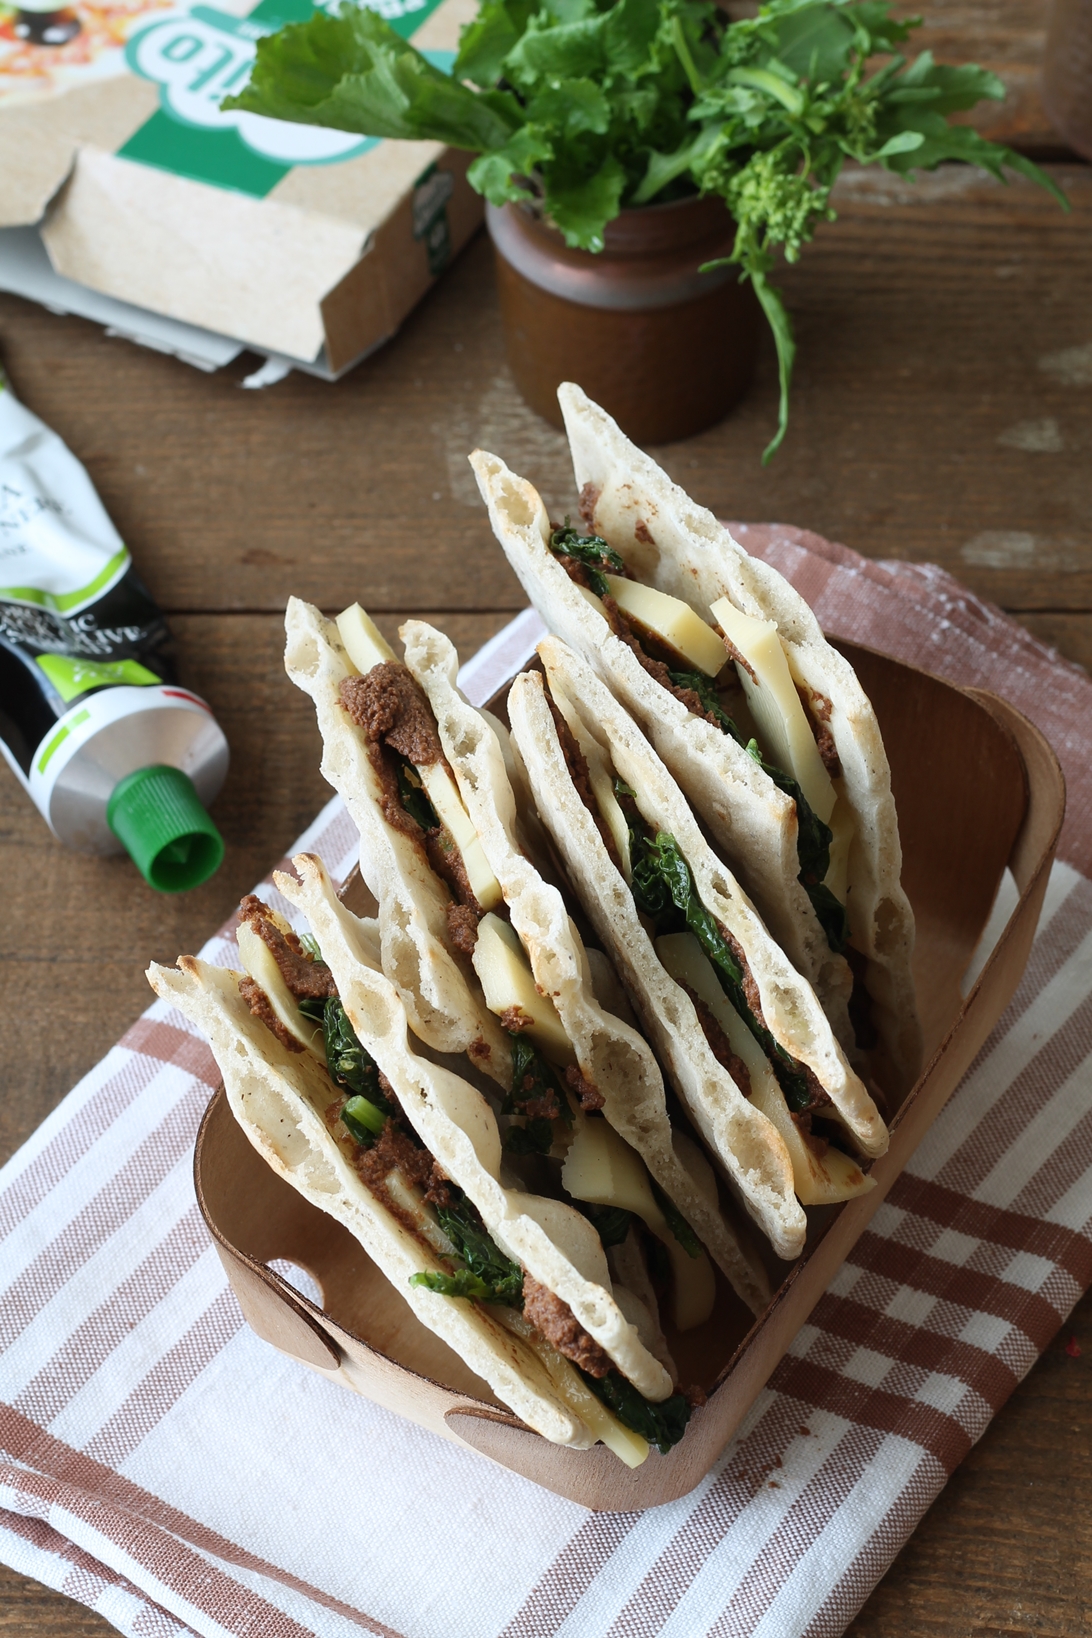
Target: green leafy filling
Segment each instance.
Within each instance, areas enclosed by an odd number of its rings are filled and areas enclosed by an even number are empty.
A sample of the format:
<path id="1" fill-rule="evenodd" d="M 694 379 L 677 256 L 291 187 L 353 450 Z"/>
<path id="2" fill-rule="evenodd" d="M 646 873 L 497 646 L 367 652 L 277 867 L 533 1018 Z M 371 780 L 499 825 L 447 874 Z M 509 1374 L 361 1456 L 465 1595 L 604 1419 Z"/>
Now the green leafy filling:
<path id="1" fill-rule="evenodd" d="M 356 1141 L 369 1148 L 382 1129 L 387 1117 L 397 1112 L 394 1105 L 381 1089 L 377 1065 L 358 1040 L 339 997 L 334 996 L 323 999 L 305 998 L 298 1003 L 302 1015 L 322 1025 L 328 1072 L 335 1084 L 352 1094 L 342 1110 L 341 1119 Z"/>
<path id="2" fill-rule="evenodd" d="M 838 954 L 843 954 L 849 939 L 848 918 L 844 907 L 823 881 L 830 867 L 829 851 L 833 832 L 815 813 L 795 778 L 763 758 L 755 739 L 745 742 L 735 722 L 721 705 L 712 680 L 700 672 L 672 671 L 668 674 L 677 686 L 693 690 L 699 697 L 704 709 L 713 715 L 721 729 L 747 750 L 776 786 L 792 799 L 796 807 L 798 827 L 797 852 L 800 869 L 798 878 L 809 898 L 831 949 Z"/>
<path id="3" fill-rule="evenodd" d="M 821 223 L 835 218 L 830 193 L 847 159 L 907 176 L 953 159 L 973 164 L 1001 179 L 1012 170 L 1044 186 L 1066 207 L 1065 194 L 1030 159 L 949 119 L 983 100 L 1004 98 L 998 76 L 973 65 L 943 66 L 926 51 L 909 62 L 899 49 L 922 20 L 894 19 L 888 0 L 768 0 L 755 17 L 731 20 L 709 0 L 486 0 L 464 30 L 452 74 L 442 73 L 373 10 L 346 2 L 336 16 L 324 10 L 259 41 L 249 84 L 223 107 L 379 137 L 436 140 L 477 154 L 468 178 L 494 205 L 528 201 L 558 227 L 571 247 L 602 251 L 605 226 L 624 208 L 706 193 L 721 197 L 736 224 L 733 248 L 725 260 L 752 284 L 776 343 L 781 393 L 778 429 L 763 458 L 768 460 L 785 435 L 795 346 L 789 314 L 771 277 L 779 254 L 792 264 Z M 881 54 L 887 61 L 871 75 L 867 65 Z"/>
<path id="4" fill-rule="evenodd" d="M 580 1372 L 587 1386 L 626 1427 L 643 1437 L 665 1455 L 683 1438 L 691 1413 L 690 1405 L 684 1394 L 678 1393 L 659 1403 L 649 1402 L 619 1371 L 613 1370 L 600 1379 Z"/>
<path id="5" fill-rule="evenodd" d="M 591 590 L 601 597 L 608 595 L 609 587 L 603 571 L 623 576 L 627 573 L 624 561 L 601 537 L 580 535 L 571 526 L 567 516 L 564 525 L 550 534 L 549 547 L 556 555 L 570 557 L 580 562 L 586 569 Z"/>
<path id="6" fill-rule="evenodd" d="M 650 1179 L 653 1194 L 674 1237 L 689 1257 L 695 1260 L 703 1255 L 703 1248 L 697 1236 L 677 1207 L 655 1181 Z"/>
<path id="7" fill-rule="evenodd" d="M 812 1102 L 806 1074 L 751 1011 L 744 990 L 744 975 L 728 941 L 694 889 L 690 870 L 673 836 L 666 832 L 652 833 L 640 817 L 627 812 L 633 866 L 631 887 L 637 907 L 653 921 L 656 936 L 687 929 L 694 934 L 709 958 L 724 993 L 769 1060 L 791 1110 L 805 1110 Z"/>
<path id="8" fill-rule="evenodd" d="M 437 1221 L 452 1243 L 463 1266 L 452 1274 L 424 1270 L 411 1276 L 409 1284 L 448 1296 L 465 1297 L 517 1308 L 523 1306 L 523 1271 L 519 1264 L 508 1257 L 496 1246 L 475 1206 L 455 1184 L 447 1183 L 450 1205 L 435 1207 Z"/>
<path id="9" fill-rule="evenodd" d="M 553 1068 L 523 1033 L 511 1033 L 512 1049 L 512 1075 L 511 1090 L 502 1107 L 502 1112 L 522 1118 L 524 1125 L 510 1125 L 504 1140 L 504 1149 L 513 1154 L 548 1154 L 554 1145 L 554 1123 L 560 1119 L 571 1128 L 574 1117 L 570 1102 Z M 527 1106 L 540 1104 L 553 1107 L 557 1113 L 527 1113 Z"/>
<path id="10" fill-rule="evenodd" d="M 620 1244 L 626 1239 L 634 1219 L 633 1214 L 624 1208 L 602 1205 L 574 1200 L 573 1204 L 592 1223 L 599 1235 L 602 1245 L 606 1248 Z"/>
<path id="11" fill-rule="evenodd" d="M 418 773 L 406 759 L 392 753 L 396 758 L 396 774 L 400 799 L 403 807 L 423 830 L 427 832 L 438 828 L 440 822 L 424 789 Z"/>

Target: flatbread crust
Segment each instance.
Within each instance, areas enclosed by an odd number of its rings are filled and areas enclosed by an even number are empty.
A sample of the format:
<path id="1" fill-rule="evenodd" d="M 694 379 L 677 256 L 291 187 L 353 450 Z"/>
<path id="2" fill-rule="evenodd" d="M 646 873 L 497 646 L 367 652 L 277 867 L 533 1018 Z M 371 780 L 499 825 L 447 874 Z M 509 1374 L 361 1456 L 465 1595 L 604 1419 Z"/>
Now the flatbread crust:
<path id="1" fill-rule="evenodd" d="M 359 935 L 357 919 L 340 901 L 319 858 L 303 853 L 292 860 L 300 880 L 278 872 L 274 879 L 280 893 L 304 912 L 333 973 L 341 1000 L 360 1042 L 390 1082 L 409 1121 L 449 1178 L 468 1194 L 499 1246 L 570 1307 L 581 1326 L 606 1352 L 621 1372 L 650 1400 L 663 1400 L 674 1391 L 670 1375 L 644 1344 L 613 1298 L 606 1256 L 597 1232 L 587 1218 L 567 1203 L 530 1193 L 501 1183 L 502 1143 L 496 1116 L 483 1095 L 453 1071 L 416 1055 L 408 1046 L 406 1013 L 391 981 L 370 965 L 366 942 Z"/>
<path id="2" fill-rule="evenodd" d="M 339 687 L 344 679 L 357 674 L 343 647 L 336 625 L 313 606 L 293 597 L 287 604 L 285 666 L 290 679 L 313 699 L 323 742 L 321 773 L 342 797 L 361 835 L 360 872 L 380 906 L 379 923 L 384 970 L 396 985 L 416 1035 L 438 1052 L 469 1053 L 473 1061 L 507 1091 L 511 1076 L 511 1052 L 507 1036 L 487 1007 L 477 984 L 451 946 L 446 913 L 450 895 L 429 864 L 422 848 L 409 836 L 389 825 L 382 814 L 379 785 L 362 734 L 340 705 Z"/>
<path id="3" fill-rule="evenodd" d="M 547 637 L 538 647 L 548 676 L 578 709 L 586 726 L 607 749 L 619 775 L 633 788 L 641 814 L 656 829 L 672 834 L 689 866 L 694 884 L 705 907 L 740 944 L 757 985 L 766 1026 L 782 1047 L 814 1072 L 862 1152 L 872 1158 L 886 1152 L 889 1136 L 872 1098 L 849 1063 L 811 987 L 794 968 L 764 926 L 749 898 L 708 844 L 680 788 L 643 733 L 589 665 L 557 638 Z M 514 732 L 533 782 L 542 776 L 541 757 L 523 726 L 522 699 L 531 686 L 518 678 L 511 705 Z M 622 912 L 622 890 L 632 906 L 632 896 L 600 841 L 600 847 L 614 880 L 602 871 L 603 890 L 609 894 L 617 916 Z M 648 1021 L 666 1039 L 672 1025 L 652 1008 Z M 722 1143 L 708 1137 L 726 1164 L 731 1164 Z M 598 892 L 598 879 L 588 878 L 589 887 Z M 626 958 L 632 968 L 632 950 L 627 947 Z M 620 925 L 605 916 L 605 927 Z M 541 740 L 541 716 L 535 732 Z"/>
<path id="4" fill-rule="evenodd" d="M 330 1137 L 320 1112 L 330 1098 L 330 1080 L 309 1053 L 290 1054 L 251 1012 L 238 990 L 242 975 L 184 955 L 175 970 L 152 963 L 147 976 L 156 993 L 197 1025 L 208 1039 L 219 1066 L 232 1112 L 251 1144 L 274 1171 L 314 1205 L 347 1227 L 423 1324 L 448 1344 L 527 1425 L 555 1443 L 586 1449 L 594 1442 L 588 1429 L 557 1394 L 532 1351 L 477 1304 L 450 1299 L 408 1284 L 413 1273 L 439 1269 L 439 1263 L 366 1187 Z"/>
<path id="5" fill-rule="evenodd" d="M 604 536 L 641 580 L 683 600 L 708 621 L 710 605 L 725 595 L 744 613 L 776 622 L 795 682 L 830 705 L 828 723 L 842 767 L 842 790 L 856 818 L 856 837 L 850 860 L 848 910 L 853 945 L 868 959 L 865 980 L 885 1061 L 878 1077 L 898 1095 L 908 1090 L 920 1073 L 922 1048 L 912 971 L 915 919 L 901 884 L 902 855 L 887 758 L 873 708 L 848 661 L 828 643 L 808 603 L 773 567 L 748 555 L 710 512 L 698 506 L 645 454 L 626 438 L 611 417 L 571 383 L 558 389 L 578 485 L 593 529 Z M 677 763 L 640 709 L 643 722 L 717 839 L 729 845 L 719 827 L 719 812 L 708 779 L 697 779 L 685 758 Z M 780 920 L 770 914 L 771 927 L 797 965 L 825 997 L 823 974 L 798 961 L 793 946 L 783 938 Z M 768 912 L 765 894 L 754 894 Z"/>
<path id="6" fill-rule="evenodd" d="M 458 657 L 448 638 L 422 621 L 408 621 L 401 629 L 406 664 L 427 695 L 437 722 L 441 741 L 488 862 L 499 883 L 514 928 L 526 949 L 538 988 L 553 999 L 583 1075 L 604 1096 L 603 1115 L 644 1160 L 653 1178 L 674 1202 L 752 1311 L 760 1312 L 770 1300 L 766 1273 L 748 1258 L 722 1216 L 715 1198 L 683 1136 L 672 1132 L 661 1073 L 649 1046 L 637 1031 L 600 1005 L 595 997 L 587 955 L 557 888 L 546 882 L 518 845 L 516 804 L 505 769 L 501 743 L 486 717 L 467 703 L 456 688 Z M 540 814 L 549 822 L 554 792 L 536 790 Z M 748 1106 L 748 1111 L 766 1125 L 765 1118 Z"/>

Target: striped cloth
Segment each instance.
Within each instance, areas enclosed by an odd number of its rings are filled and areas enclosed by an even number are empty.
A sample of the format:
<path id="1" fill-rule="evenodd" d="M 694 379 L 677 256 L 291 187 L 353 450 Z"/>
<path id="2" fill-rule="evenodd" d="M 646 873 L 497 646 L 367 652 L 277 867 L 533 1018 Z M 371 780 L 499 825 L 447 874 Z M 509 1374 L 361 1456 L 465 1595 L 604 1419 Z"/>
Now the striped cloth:
<path id="1" fill-rule="evenodd" d="M 1092 1276 L 1092 830 L 1092 682 L 936 569 L 869 562 L 796 530 L 752 526 L 739 536 L 801 587 L 830 631 L 1004 693 L 1041 724 L 1062 754 L 1074 799 L 1035 945 L 1020 989 L 967 1076 L 786 1356 L 724 1457 L 691 1496 L 641 1514 L 592 1514 L 331 1384 L 260 1342 L 244 1324 L 196 1210 L 191 1180 L 193 1134 L 218 1073 L 207 1049 L 179 1016 L 157 1001 L 0 1173 L 0 1556 L 17 1569 L 86 1603 L 132 1638 L 348 1638 L 362 1631 L 412 1638 L 816 1638 L 841 1632 L 968 1449 L 1056 1331 Z M 527 655 L 539 628 L 528 610 L 467 668 L 466 691 L 480 700 Z M 355 836 L 340 805 L 331 802 L 299 845 L 322 853 L 335 877 L 351 868 Z M 228 964 L 235 949 L 226 929 L 205 948 L 206 958 Z"/>

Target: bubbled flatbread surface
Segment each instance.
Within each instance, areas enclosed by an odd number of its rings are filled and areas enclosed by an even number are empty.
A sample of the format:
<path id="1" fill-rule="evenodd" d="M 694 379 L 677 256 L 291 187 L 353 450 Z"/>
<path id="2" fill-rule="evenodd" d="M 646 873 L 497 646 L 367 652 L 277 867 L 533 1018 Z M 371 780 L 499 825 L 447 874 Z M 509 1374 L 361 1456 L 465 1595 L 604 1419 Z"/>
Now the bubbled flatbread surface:
<path id="1" fill-rule="evenodd" d="M 301 879 L 276 874 L 277 889 L 306 914 L 358 1038 L 391 1084 L 408 1119 L 449 1178 L 469 1196 L 499 1246 L 570 1307 L 581 1326 L 601 1346 L 621 1372 L 649 1399 L 662 1400 L 672 1393 L 672 1380 L 662 1364 L 648 1351 L 612 1296 L 607 1259 L 597 1232 L 587 1218 L 568 1204 L 501 1184 L 502 1146 L 496 1114 L 481 1093 L 462 1077 L 413 1053 L 407 1039 L 406 1013 L 392 983 L 370 967 L 356 917 L 340 903 L 322 863 L 312 855 L 298 855 L 293 861 Z"/>
<path id="2" fill-rule="evenodd" d="M 416 1034 L 436 1051 L 457 1053 L 471 1050 L 491 1077 L 507 1088 L 511 1069 L 509 1042 L 450 946 L 446 913 L 451 894 L 431 869 L 422 847 L 411 837 L 387 824 L 380 805 L 380 790 L 363 735 L 340 705 L 339 688 L 344 679 L 358 674 L 345 652 L 336 624 L 311 605 L 292 597 L 287 605 L 285 666 L 291 680 L 313 699 L 323 743 L 321 772 L 345 802 L 361 836 L 360 872 L 378 903 L 384 969 L 398 988 Z"/>
<path id="3" fill-rule="evenodd" d="M 799 877 L 795 802 L 778 789 L 747 752 L 719 728 L 697 716 L 652 678 L 567 574 L 549 548 L 550 521 L 537 491 L 494 456 L 478 450 L 470 458 L 496 535 L 525 590 L 547 627 L 584 656 L 642 725 L 690 797 L 703 812 L 718 843 L 765 914 L 792 961 L 814 986 L 841 1037 L 852 1041 L 847 1006 L 852 981 L 846 961 L 833 955 Z"/>
<path id="4" fill-rule="evenodd" d="M 889 766 L 875 714 L 849 662 L 828 643 L 811 609 L 797 591 L 771 566 L 748 555 L 711 513 L 695 504 L 651 459 L 627 439 L 610 416 L 571 383 L 558 390 L 578 484 L 591 506 L 594 525 L 641 580 L 685 601 L 708 621 L 710 605 L 725 595 L 747 615 L 776 622 L 795 681 L 831 702 L 829 723 L 843 771 L 843 789 L 856 819 L 856 837 L 850 859 L 848 910 L 853 945 L 868 958 L 866 980 L 894 1091 L 906 1091 L 920 1072 L 922 1048 L 911 967 L 914 939 L 913 912 L 900 884 L 902 857 Z M 691 789 L 671 756 L 663 752 L 705 816 L 709 802 L 704 787 Z"/>
<path id="5" fill-rule="evenodd" d="M 232 1112 L 251 1144 L 274 1171 L 314 1205 L 347 1227 L 423 1324 L 444 1341 L 524 1422 L 553 1442 L 585 1449 L 592 1441 L 588 1430 L 557 1395 L 532 1352 L 487 1313 L 469 1302 L 451 1300 L 408 1283 L 415 1273 L 439 1269 L 439 1263 L 366 1187 L 331 1138 L 320 1113 L 331 1092 L 329 1077 L 309 1053 L 290 1054 L 252 1013 L 237 989 L 242 975 L 184 956 L 176 970 L 153 964 L 147 975 L 158 996 L 177 1008 L 205 1033 L 218 1064 Z"/>
<path id="6" fill-rule="evenodd" d="M 538 646 L 549 678 L 555 678 L 609 753 L 618 773 L 633 788 L 640 813 L 656 830 L 672 834 L 686 860 L 702 904 L 740 944 L 758 988 L 766 1026 L 784 1049 L 811 1068 L 864 1153 L 872 1158 L 886 1152 L 889 1136 L 869 1093 L 849 1063 L 813 990 L 774 941 L 738 882 L 709 846 L 678 784 L 637 725 L 584 660 L 556 638 L 548 637 Z"/>
<path id="7" fill-rule="evenodd" d="M 553 999 L 583 1075 L 604 1097 L 603 1115 L 643 1158 L 651 1174 L 678 1207 L 745 1302 L 758 1313 L 770 1297 L 765 1275 L 745 1254 L 717 1206 L 715 1196 L 686 1162 L 685 1145 L 676 1143 L 667 1112 L 663 1080 L 654 1056 L 641 1034 L 598 1004 L 585 951 L 558 889 L 546 881 L 518 844 L 514 798 L 497 735 L 485 716 L 467 703 L 456 688 L 457 654 L 447 638 L 423 622 L 411 621 L 401 628 L 407 663 L 430 699 L 444 747 L 489 864 L 499 882 L 513 925 L 527 952 L 537 986 Z M 536 792 L 540 814 L 550 823 L 549 800 Z"/>

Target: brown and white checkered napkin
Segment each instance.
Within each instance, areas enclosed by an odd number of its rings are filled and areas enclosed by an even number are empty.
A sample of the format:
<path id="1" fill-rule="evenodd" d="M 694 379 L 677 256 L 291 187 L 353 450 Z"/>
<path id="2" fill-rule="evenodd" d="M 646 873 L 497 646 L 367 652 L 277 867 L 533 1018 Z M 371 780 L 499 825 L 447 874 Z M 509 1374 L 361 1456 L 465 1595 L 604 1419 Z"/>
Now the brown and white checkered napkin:
<path id="1" fill-rule="evenodd" d="M 1010 1007 L 712 1473 L 686 1499 L 639 1514 L 591 1514 L 332 1385 L 261 1343 L 244 1324 L 197 1213 L 191 1182 L 192 1139 L 217 1073 L 208 1050 L 179 1016 L 157 1001 L 0 1173 L 0 1558 L 96 1609 L 132 1638 L 349 1638 L 361 1630 L 422 1638 L 832 1638 L 841 1632 L 961 1459 L 1092 1281 L 1092 882 L 1092 682 L 934 567 L 873 563 L 796 529 L 740 525 L 741 543 L 777 566 L 810 600 L 827 632 L 886 650 L 944 676 L 1001 692 L 1040 725 L 1062 758 L 1070 788 L 1069 815 L 1028 970 Z M 539 629 L 529 610 L 497 637 L 463 674 L 467 694 L 481 701 L 529 653 Z M 322 854 L 336 877 L 351 868 L 356 838 L 341 806 L 332 802 L 299 844 Z M 221 933 L 204 952 L 230 963 L 234 945 Z"/>

